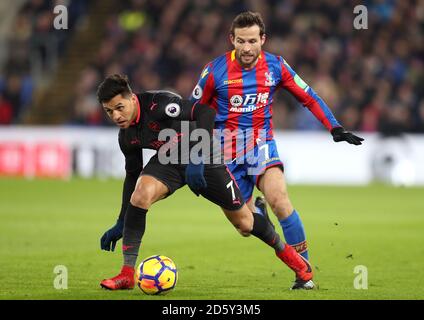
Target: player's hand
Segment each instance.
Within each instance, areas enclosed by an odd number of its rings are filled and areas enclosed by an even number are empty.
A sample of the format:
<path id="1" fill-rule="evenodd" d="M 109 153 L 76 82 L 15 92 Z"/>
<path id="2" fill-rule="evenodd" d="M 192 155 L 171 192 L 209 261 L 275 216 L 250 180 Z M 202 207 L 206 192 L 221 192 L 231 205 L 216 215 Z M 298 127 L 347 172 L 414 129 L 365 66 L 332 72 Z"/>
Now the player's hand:
<path id="1" fill-rule="evenodd" d="M 361 145 L 364 140 L 364 139 L 351 133 L 351 132 L 346 131 L 343 127 L 336 127 L 331 130 L 331 133 L 335 142 L 345 141 L 351 144 L 357 145 Z"/>
<path id="2" fill-rule="evenodd" d="M 125 222 L 121 220 L 117 220 L 117 223 L 111 228 L 105 232 L 101 238 L 100 242 L 102 251 L 103 250 L 109 251 L 113 251 L 115 250 L 116 242 L 122 238 L 124 223 Z"/>
<path id="3" fill-rule="evenodd" d="M 194 164 L 190 162 L 187 166 L 186 168 L 185 175 L 185 179 L 187 184 L 194 193 L 198 196 L 201 189 L 204 189 L 208 186 L 204 177 L 204 164 L 202 163 L 198 164 Z"/>

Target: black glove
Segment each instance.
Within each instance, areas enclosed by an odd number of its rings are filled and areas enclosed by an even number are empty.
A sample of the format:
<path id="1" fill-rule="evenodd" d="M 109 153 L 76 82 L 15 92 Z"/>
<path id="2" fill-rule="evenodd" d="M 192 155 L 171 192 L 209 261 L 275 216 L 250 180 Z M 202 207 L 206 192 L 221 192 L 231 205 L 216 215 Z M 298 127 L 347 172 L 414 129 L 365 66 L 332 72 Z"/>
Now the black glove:
<path id="1" fill-rule="evenodd" d="M 336 127 L 331 130 L 331 133 L 335 142 L 345 141 L 351 144 L 357 145 L 361 145 L 364 140 L 364 139 L 351 133 L 351 132 L 346 131 L 343 127 Z"/>
<path id="2" fill-rule="evenodd" d="M 111 228 L 104 233 L 100 241 L 102 251 L 103 250 L 109 251 L 113 251 L 115 250 L 116 242 L 122 238 L 124 224 L 124 220 L 117 220 L 116 224 Z"/>

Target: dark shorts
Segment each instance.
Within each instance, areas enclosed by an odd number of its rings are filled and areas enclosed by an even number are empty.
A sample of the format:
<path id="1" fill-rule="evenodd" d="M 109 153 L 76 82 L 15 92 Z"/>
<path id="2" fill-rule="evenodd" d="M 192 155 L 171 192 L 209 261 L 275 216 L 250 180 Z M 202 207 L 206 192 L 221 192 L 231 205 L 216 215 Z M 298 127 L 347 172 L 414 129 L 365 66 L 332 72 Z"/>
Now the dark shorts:
<path id="1" fill-rule="evenodd" d="M 244 202 L 236 181 L 228 169 L 225 165 L 205 165 L 204 177 L 207 183 L 207 188 L 199 192 L 202 196 L 217 205 L 227 210 L 238 210 L 243 206 Z M 186 165 L 172 164 L 167 164 L 165 165 L 160 163 L 157 156 L 155 154 L 150 160 L 143 170 L 141 174 L 151 176 L 157 179 L 166 185 L 169 190 L 167 197 L 186 184 L 185 179 L 185 171 Z"/>

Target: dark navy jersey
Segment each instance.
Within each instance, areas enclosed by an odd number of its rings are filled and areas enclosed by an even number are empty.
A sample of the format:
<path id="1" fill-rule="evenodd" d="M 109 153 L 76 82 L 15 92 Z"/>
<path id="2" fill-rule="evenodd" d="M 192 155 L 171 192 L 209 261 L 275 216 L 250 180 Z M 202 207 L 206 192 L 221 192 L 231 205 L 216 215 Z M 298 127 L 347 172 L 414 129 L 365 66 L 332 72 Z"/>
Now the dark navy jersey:
<path id="1" fill-rule="evenodd" d="M 142 167 L 142 148 L 157 150 L 159 152 L 169 152 L 175 148 L 179 148 L 178 157 L 178 163 L 188 163 L 188 158 L 186 158 L 189 154 L 186 149 L 181 151 L 181 142 L 187 139 L 189 148 L 195 143 L 189 140 L 190 133 L 201 124 L 201 127 L 212 133 L 215 113 L 212 108 L 206 108 L 190 101 L 183 99 L 178 95 L 169 91 L 147 91 L 136 95 L 138 104 L 138 112 L 136 120 L 127 129 L 121 129 L 119 133 L 119 142 L 120 148 L 124 155 L 126 160 L 126 172 L 139 171 Z M 176 133 L 173 135 L 164 135 L 168 138 L 158 137 L 162 129 L 172 129 Z"/>

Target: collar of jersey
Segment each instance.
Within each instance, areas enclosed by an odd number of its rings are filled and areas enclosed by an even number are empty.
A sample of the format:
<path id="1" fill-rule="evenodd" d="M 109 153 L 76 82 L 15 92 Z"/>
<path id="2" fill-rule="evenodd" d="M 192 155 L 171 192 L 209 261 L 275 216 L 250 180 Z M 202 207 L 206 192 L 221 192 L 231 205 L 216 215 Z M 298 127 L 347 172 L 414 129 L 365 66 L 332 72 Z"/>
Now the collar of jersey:
<path id="1" fill-rule="evenodd" d="M 136 120 L 130 124 L 133 125 L 138 124 L 140 119 L 141 113 L 140 103 L 138 98 L 136 94 L 135 96 L 136 100 L 138 109 L 138 114 Z"/>

